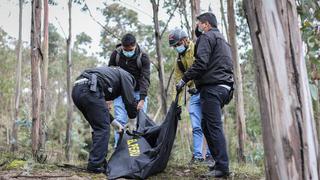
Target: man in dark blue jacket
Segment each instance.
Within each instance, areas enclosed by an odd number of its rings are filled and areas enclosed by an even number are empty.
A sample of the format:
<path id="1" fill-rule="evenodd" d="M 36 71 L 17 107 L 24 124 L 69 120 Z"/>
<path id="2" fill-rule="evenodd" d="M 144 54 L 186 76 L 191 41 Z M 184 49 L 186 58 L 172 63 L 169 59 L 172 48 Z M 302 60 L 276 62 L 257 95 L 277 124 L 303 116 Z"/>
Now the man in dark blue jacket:
<path id="1" fill-rule="evenodd" d="M 110 124 L 112 120 L 107 107 L 106 101 L 114 100 L 116 97 L 122 96 L 124 105 L 129 117 L 129 121 L 127 125 L 131 130 L 135 128 L 135 119 L 137 115 L 137 106 L 134 95 L 135 80 L 133 76 L 124 70 L 118 67 L 99 67 L 97 68 L 87 69 L 78 77 L 72 91 L 72 96 L 74 103 L 84 116 L 90 125 L 93 131 L 92 136 L 92 146 L 90 151 L 87 169 L 91 172 L 98 173 L 106 172 L 106 162 L 105 158 L 107 154 L 110 129 Z"/>
<path id="2" fill-rule="evenodd" d="M 197 87 L 200 91 L 202 111 L 202 120 L 201 124 L 203 132 L 206 138 L 210 151 L 216 162 L 215 166 L 211 170 L 206 176 L 213 177 L 224 177 L 229 175 L 229 162 L 226 148 L 226 144 L 221 117 L 222 113 L 221 111 L 222 107 L 230 101 L 233 88 L 233 69 L 231 53 L 231 48 L 217 28 L 217 21 L 215 15 L 211 13 L 205 13 L 197 16 L 198 24 L 197 22 L 198 30 L 202 33 L 197 40 L 195 50 L 195 61 L 191 67 L 185 72 L 183 77 L 176 86 L 177 91 L 181 91 L 182 87 L 190 80 L 194 80 Z"/>

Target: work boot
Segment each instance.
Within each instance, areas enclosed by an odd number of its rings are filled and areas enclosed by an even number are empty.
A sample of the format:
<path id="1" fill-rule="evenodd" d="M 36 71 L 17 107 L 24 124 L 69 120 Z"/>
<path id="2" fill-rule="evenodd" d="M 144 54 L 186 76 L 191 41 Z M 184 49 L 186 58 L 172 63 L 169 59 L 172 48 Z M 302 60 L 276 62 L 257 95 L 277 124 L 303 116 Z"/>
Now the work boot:
<path id="1" fill-rule="evenodd" d="M 88 166 L 87 169 L 88 172 L 93 173 L 97 173 L 97 174 L 101 173 L 105 173 L 105 171 L 106 171 L 104 167 L 96 167 Z"/>
<path id="2" fill-rule="evenodd" d="M 105 159 L 104 162 L 102 164 L 98 165 L 93 164 L 89 163 L 88 163 L 87 167 L 87 171 L 91 172 L 92 173 L 106 173 L 106 171 L 107 163 Z"/>
<path id="3" fill-rule="evenodd" d="M 199 164 L 203 162 L 205 160 L 201 157 L 196 157 L 192 156 L 192 158 L 189 163 L 189 165 Z"/>
<path id="4" fill-rule="evenodd" d="M 200 177 L 204 178 L 226 178 L 230 175 L 229 171 L 224 171 L 213 169 L 215 170 L 212 170 L 205 174 Z"/>
<path id="5" fill-rule="evenodd" d="M 208 166 L 210 168 L 208 169 L 213 169 L 214 165 L 215 165 L 215 161 L 211 155 L 208 156 L 207 155 L 204 161 L 204 164 Z"/>

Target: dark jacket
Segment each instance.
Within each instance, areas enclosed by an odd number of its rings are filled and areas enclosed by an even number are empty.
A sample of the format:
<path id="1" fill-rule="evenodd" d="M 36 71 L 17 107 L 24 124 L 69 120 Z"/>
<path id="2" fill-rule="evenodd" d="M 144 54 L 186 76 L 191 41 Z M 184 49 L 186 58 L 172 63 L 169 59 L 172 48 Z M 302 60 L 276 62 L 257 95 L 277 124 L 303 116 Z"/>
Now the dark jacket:
<path id="1" fill-rule="evenodd" d="M 97 77 L 98 85 L 104 93 L 106 101 L 113 100 L 119 96 L 122 96 L 122 99 L 125 105 L 125 107 L 128 113 L 129 118 L 135 118 L 137 114 L 137 104 L 134 97 L 134 91 L 135 81 L 133 76 L 124 70 L 118 67 L 97 67 L 99 68 L 94 68 L 85 70 L 84 73 L 92 74 L 94 73 Z M 85 77 L 82 75 L 80 75 L 80 77 Z"/>
<path id="2" fill-rule="evenodd" d="M 109 62 L 109 66 L 119 66 L 123 69 L 132 74 L 137 82 L 135 87 L 135 91 L 139 91 L 140 93 L 140 99 L 144 100 L 147 95 L 148 90 L 150 83 L 150 61 L 148 55 L 145 53 L 142 54 L 141 61 L 142 66 L 140 69 L 137 64 L 137 59 L 140 52 L 141 51 L 139 45 L 137 45 L 133 57 L 129 58 L 123 55 L 122 50 L 121 50 L 119 62 L 117 65 L 116 60 L 116 56 L 118 52 L 115 49 L 111 55 Z"/>
<path id="3" fill-rule="evenodd" d="M 232 87 L 234 81 L 233 76 L 233 66 L 232 62 L 231 49 L 229 44 L 225 40 L 223 36 L 218 29 L 215 28 L 201 35 L 197 40 L 195 50 L 195 61 L 191 67 L 185 73 L 182 79 L 186 82 L 190 80 L 195 80 L 196 87 L 199 88 L 205 85 L 215 85 L 224 84 Z"/>

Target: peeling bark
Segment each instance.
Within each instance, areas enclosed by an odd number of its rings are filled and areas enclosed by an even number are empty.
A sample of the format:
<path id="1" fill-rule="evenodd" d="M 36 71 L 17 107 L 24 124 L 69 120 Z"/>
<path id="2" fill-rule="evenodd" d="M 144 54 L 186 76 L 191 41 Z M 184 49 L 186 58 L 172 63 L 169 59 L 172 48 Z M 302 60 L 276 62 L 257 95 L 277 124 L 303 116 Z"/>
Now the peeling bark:
<path id="1" fill-rule="evenodd" d="M 43 40 L 43 45 L 42 43 L 43 49 L 43 60 L 41 64 L 41 110 L 40 117 L 41 121 L 40 126 L 40 131 L 39 138 L 40 136 L 39 147 L 39 151 L 40 149 L 43 154 L 45 150 L 46 129 L 47 111 L 47 101 L 46 97 L 47 89 L 48 67 L 48 28 L 49 24 L 48 19 L 48 0 L 43 0 L 44 4 L 44 19 Z"/>
<path id="2" fill-rule="evenodd" d="M 31 70 L 32 92 L 32 146 L 32 152 L 34 157 L 37 157 L 38 150 L 39 144 L 39 140 L 40 118 L 40 80 L 41 82 L 40 75 L 40 63 L 42 59 L 41 44 L 41 0 L 32 0 L 32 5 L 31 28 Z"/>
<path id="3" fill-rule="evenodd" d="M 272 0 L 268 1 L 256 0 L 244 0 L 245 10 L 250 30 L 252 43 L 254 48 L 254 55 L 256 67 L 256 75 L 262 122 L 264 147 L 265 153 L 265 164 L 266 178 L 274 180 L 279 179 L 283 180 L 290 179 L 319 179 L 319 167 L 317 161 L 319 156 L 317 136 L 313 118 L 311 100 L 308 82 L 305 62 L 303 57 L 301 36 L 298 23 L 295 1 L 291 0 Z"/>

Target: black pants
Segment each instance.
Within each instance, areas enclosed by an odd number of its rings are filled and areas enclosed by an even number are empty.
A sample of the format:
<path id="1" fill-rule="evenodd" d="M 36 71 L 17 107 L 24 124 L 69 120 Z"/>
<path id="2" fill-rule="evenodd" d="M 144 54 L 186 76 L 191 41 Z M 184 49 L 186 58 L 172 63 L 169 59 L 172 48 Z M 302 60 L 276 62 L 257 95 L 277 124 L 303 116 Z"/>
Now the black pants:
<path id="1" fill-rule="evenodd" d="M 226 147 L 226 142 L 223 129 L 223 125 L 221 119 L 222 112 L 221 110 L 224 105 L 224 103 L 228 96 L 229 92 L 226 88 L 219 86 L 205 86 L 201 88 L 200 93 L 202 113 L 202 119 L 201 123 L 202 129 L 207 141 L 209 149 L 212 155 L 216 162 L 215 169 L 225 171 L 229 171 L 229 162 Z"/>
<path id="2" fill-rule="evenodd" d="M 110 118 L 109 114 L 103 94 L 101 93 L 99 89 L 95 92 L 90 91 L 88 84 L 78 85 L 74 86 L 72 92 L 72 96 L 74 103 L 77 107 L 82 113 L 90 125 L 93 130 L 92 135 L 92 145 L 89 156 L 89 160 L 88 166 L 99 167 L 103 164 L 105 160 L 105 156 L 107 155 L 108 148 L 108 144 L 110 133 Z"/>

